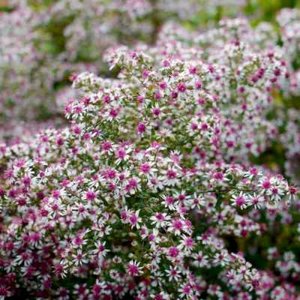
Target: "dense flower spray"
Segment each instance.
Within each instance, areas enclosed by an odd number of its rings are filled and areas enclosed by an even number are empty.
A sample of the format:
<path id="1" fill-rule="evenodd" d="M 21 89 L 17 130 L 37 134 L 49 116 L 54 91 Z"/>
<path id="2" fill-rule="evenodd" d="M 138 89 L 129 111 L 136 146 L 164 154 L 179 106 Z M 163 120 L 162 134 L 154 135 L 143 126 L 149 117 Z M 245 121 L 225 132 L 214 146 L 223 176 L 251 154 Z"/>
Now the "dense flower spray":
<path id="1" fill-rule="evenodd" d="M 186 40 L 182 40 L 183 29 L 169 25 L 163 29 L 156 46 L 138 45 L 134 51 L 122 46 L 109 50 L 105 58 L 112 68 L 119 67 L 119 76 L 114 80 L 101 78 L 89 73 L 83 73 L 73 78 L 73 84 L 80 96 L 70 100 L 65 109 L 65 114 L 70 123 L 69 127 L 58 130 L 45 130 L 28 142 L 0 148 L 0 159 L 3 172 L 0 183 L 1 224 L 0 231 L 0 297 L 24 295 L 28 298 L 87 299 L 121 299 L 129 296 L 135 299 L 253 299 L 295 299 L 299 293 L 299 265 L 293 250 L 280 253 L 280 249 L 267 249 L 266 254 L 271 266 L 268 271 L 259 270 L 250 263 L 251 247 L 232 245 L 255 239 L 251 248 L 259 247 L 259 239 L 278 222 L 282 225 L 298 222 L 290 216 L 289 205 L 299 206 L 295 199 L 298 191 L 281 176 L 262 167 L 252 165 L 250 157 L 260 155 L 277 133 L 276 128 L 267 118 L 274 90 L 281 88 L 285 81 L 286 66 L 279 53 L 266 51 L 263 47 L 251 48 L 251 41 L 240 40 L 236 30 L 244 30 L 238 20 L 221 24 L 222 39 L 215 38 L 216 46 L 209 43 L 210 34 L 186 33 Z M 189 35 L 196 44 L 190 46 Z"/>
<path id="2" fill-rule="evenodd" d="M 215 18 L 212 12 L 221 9 L 224 13 L 237 10 L 241 11 L 247 5 L 246 1 L 171 0 L 87 0 L 83 1 L 75 0 L 43 1 L 15 0 L 8 0 L 9 12 L 1 12 L 0 37 L 1 68 L 0 87 L 1 91 L 0 102 L 0 124 L 8 129 L 0 138 L 4 140 L 16 135 L 23 129 L 10 120 L 42 121 L 61 114 L 62 103 L 70 93 L 70 89 L 65 88 L 68 84 L 68 79 L 71 74 L 87 71 L 108 76 L 108 71 L 103 63 L 102 54 L 109 46 L 121 44 L 133 45 L 140 41 L 154 44 L 164 23 L 170 19 L 185 23 L 192 22 L 202 11 L 207 11 L 208 21 Z M 291 58 L 296 57 L 297 39 L 297 10 L 284 10 L 278 19 L 282 28 L 282 39 L 285 43 L 284 50 Z M 262 29 L 265 35 L 256 34 L 248 37 L 273 41 L 274 33 L 272 37 L 268 36 L 271 26 L 265 24 Z M 297 81 L 299 76 L 295 72 L 291 73 L 292 90 L 298 90 Z"/>

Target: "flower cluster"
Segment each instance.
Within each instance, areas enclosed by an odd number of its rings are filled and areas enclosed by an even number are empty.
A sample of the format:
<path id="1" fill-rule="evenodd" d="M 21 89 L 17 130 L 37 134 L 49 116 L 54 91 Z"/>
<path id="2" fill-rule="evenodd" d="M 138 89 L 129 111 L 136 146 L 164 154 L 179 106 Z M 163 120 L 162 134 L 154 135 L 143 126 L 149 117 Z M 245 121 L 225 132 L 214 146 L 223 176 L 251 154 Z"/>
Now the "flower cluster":
<path id="1" fill-rule="evenodd" d="M 276 137 L 278 131 L 276 126 L 266 118 L 272 107 L 272 92 L 285 81 L 286 65 L 278 53 L 254 49 L 244 41 L 231 40 L 232 25 L 243 32 L 241 24 L 238 20 L 221 26 L 219 30 L 194 36 L 195 43 L 192 48 L 187 45 L 193 37 L 189 37 L 187 32 L 182 29 L 178 30 L 176 26 L 168 25 L 163 31 L 156 47 L 141 47 L 141 53 L 132 51 L 128 56 L 127 48 L 120 48 L 115 51 L 110 50 L 106 59 L 113 64 L 122 64 L 126 66 L 121 75 L 126 78 L 128 82 L 140 82 L 142 89 L 138 96 L 132 95 L 132 99 L 139 98 L 140 113 L 131 120 L 138 118 L 144 126 L 143 136 L 147 135 L 164 140 L 174 139 L 189 148 L 194 155 L 202 158 L 209 157 L 246 162 L 250 154 L 257 156 L 267 148 L 269 142 Z M 148 120 L 144 114 L 151 110 L 156 122 Z M 153 66 L 158 66 L 159 72 L 153 72 Z M 213 46 L 209 44 L 212 37 L 216 42 Z M 152 63 L 149 56 L 144 56 L 145 52 L 155 59 Z M 134 105 L 133 100 L 123 106 Z M 121 128 L 126 131 L 126 123 Z M 170 111 L 170 103 L 174 109 Z M 217 34 L 221 39 L 219 44 Z M 185 36 L 187 41 L 182 41 Z M 153 129 L 157 135 L 153 135 Z M 185 118 L 180 117 L 183 113 Z M 131 93 L 126 91 L 127 95 Z"/>
<path id="2" fill-rule="evenodd" d="M 162 32 L 156 46 L 137 46 L 135 50 L 119 47 L 109 51 L 105 58 L 113 68 L 119 66 L 118 80 L 103 79 L 89 73 L 73 76 L 73 84 L 81 96 L 70 100 L 65 108 L 65 114 L 70 123 L 68 128 L 46 130 L 26 143 L 0 147 L 0 165 L 3 175 L 0 179 L 0 297 L 19 296 L 41 299 L 121 299 L 127 297 L 138 299 L 251 299 L 257 297 L 264 299 L 297 299 L 300 268 L 292 249 L 280 254 L 278 249 L 266 249 L 269 259 L 278 252 L 275 265 L 266 272 L 251 257 L 251 244 L 246 242 L 253 240 L 252 248 L 259 247 L 259 242 L 278 220 L 284 225 L 292 222 L 288 206 L 297 194 L 297 189 L 290 185 L 281 175 L 275 174 L 262 167 L 252 165 L 250 157 L 260 155 L 277 133 L 267 116 L 272 103 L 272 95 L 285 79 L 286 65 L 278 53 L 251 48 L 251 42 L 229 38 L 241 27 L 227 23 L 222 31 L 228 35 L 215 39 L 216 46 L 210 45 L 205 34 L 195 33 L 195 43 L 181 38 L 182 30 L 169 25 Z M 202 40 L 207 46 L 199 46 Z"/>

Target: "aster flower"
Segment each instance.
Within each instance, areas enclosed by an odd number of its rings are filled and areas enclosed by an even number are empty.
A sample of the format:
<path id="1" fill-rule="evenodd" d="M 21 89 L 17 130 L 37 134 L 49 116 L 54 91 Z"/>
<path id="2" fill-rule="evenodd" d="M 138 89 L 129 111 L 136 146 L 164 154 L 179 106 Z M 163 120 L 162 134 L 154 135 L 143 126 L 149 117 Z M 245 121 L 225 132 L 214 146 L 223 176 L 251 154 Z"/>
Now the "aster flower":
<path id="1" fill-rule="evenodd" d="M 129 274 L 129 275 L 133 277 L 138 276 L 141 274 L 141 267 L 140 267 L 138 262 L 134 261 L 130 261 L 127 266 L 127 271 Z"/>

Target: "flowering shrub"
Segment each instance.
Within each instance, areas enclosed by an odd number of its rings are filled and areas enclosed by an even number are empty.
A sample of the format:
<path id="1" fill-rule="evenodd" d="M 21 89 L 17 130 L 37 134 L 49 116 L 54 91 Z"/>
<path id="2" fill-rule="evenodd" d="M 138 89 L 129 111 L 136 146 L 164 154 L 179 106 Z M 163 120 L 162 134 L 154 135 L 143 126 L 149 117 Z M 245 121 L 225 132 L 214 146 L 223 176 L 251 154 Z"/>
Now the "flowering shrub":
<path id="1" fill-rule="evenodd" d="M 264 51 L 264 47 L 251 48 L 251 41 L 230 38 L 240 29 L 243 34 L 243 26 L 228 22 L 213 46 L 209 41 L 212 35 L 198 35 L 193 44 L 194 33 L 189 33 L 170 25 L 163 30 L 156 46 L 137 46 L 135 51 L 122 46 L 109 50 L 105 58 L 113 68 L 117 66 L 120 70 L 118 80 L 104 79 L 86 72 L 73 77 L 73 84 L 81 96 L 69 101 L 65 108 L 65 115 L 70 121 L 70 127 L 58 130 L 46 130 L 28 142 L 0 148 L 2 175 L 0 189 L 1 210 L 0 245 L 0 295 L 42 299 L 112 299 L 129 297 L 135 299 L 253 299 L 296 299 L 299 295 L 299 267 L 297 242 L 287 250 L 279 245 L 261 243 L 262 238 L 275 236 L 273 231 L 288 224 L 297 229 L 299 216 L 288 211 L 290 202 L 299 209 L 299 202 L 293 201 L 298 191 L 281 176 L 262 167 L 251 165 L 251 157 L 261 154 L 277 134 L 276 127 L 267 117 L 272 105 L 273 91 L 282 87 L 285 81 L 286 64 L 277 52 Z M 251 258 L 251 251 L 264 246 L 262 257 L 270 261 L 268 269 Z M 187 38 L 182 41 L 181 30 Z"/>

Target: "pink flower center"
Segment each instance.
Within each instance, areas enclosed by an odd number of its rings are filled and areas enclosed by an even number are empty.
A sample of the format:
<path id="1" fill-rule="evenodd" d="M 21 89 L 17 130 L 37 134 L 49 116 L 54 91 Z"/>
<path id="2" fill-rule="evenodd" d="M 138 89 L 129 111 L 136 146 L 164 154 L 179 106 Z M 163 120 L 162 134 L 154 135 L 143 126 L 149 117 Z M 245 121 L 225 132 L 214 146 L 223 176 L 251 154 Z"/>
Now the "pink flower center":
<path id="1" fill-rule="evenodd" d="M 174 257 L 174 258 L 178 256 L 179 252 L 179 250 L 175 247 L 173 246 L 169 248 L 168 252 L 169 256 Z"/>

